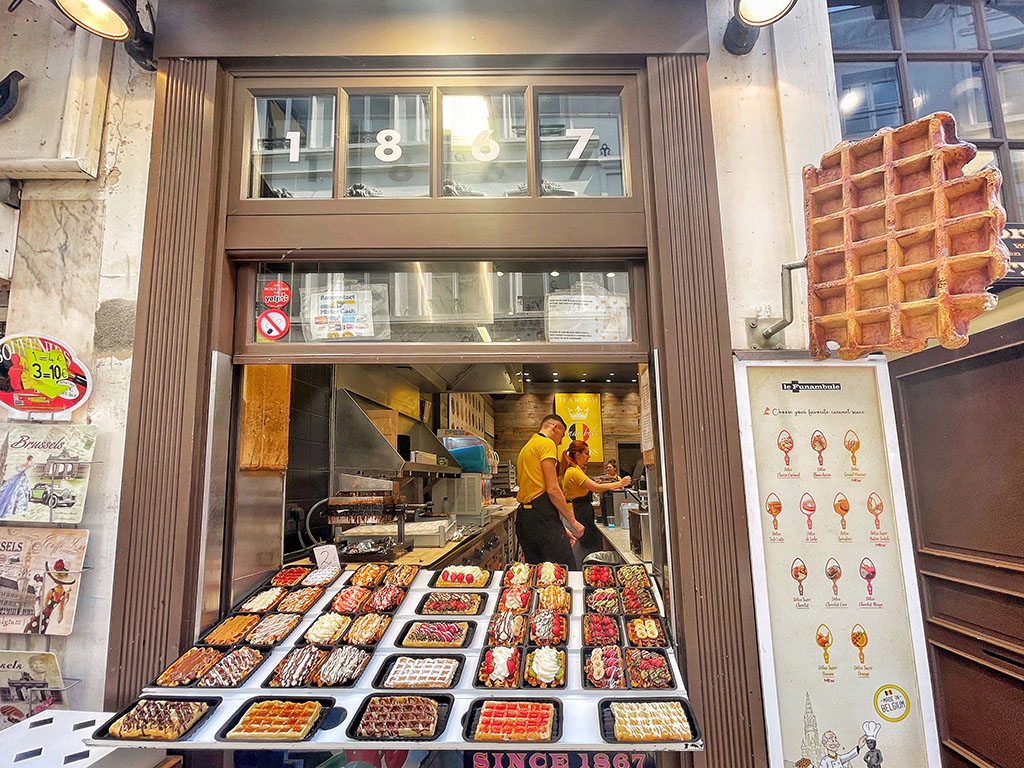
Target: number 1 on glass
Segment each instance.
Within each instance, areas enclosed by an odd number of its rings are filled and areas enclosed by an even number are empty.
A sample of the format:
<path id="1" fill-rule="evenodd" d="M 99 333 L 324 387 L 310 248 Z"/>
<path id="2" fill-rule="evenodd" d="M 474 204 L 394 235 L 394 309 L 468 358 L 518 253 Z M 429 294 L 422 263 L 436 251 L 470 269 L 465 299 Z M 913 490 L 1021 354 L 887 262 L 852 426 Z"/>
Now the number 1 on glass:
<path id="1" fill-rule="evenodd" d="M 286 134 L 286 140 L 288 145 L 289 155 L 289 162 L 298 162 L 300 158 L 299 154 L 300 152 L 301 133 L 298 131 L 288 131 Z"/>
<path id="2" fill-rule="evenodd" d="M 580 160 L 588 143 L 593 137 L 595 130 L 594 128 L 570 128 L 565 130 L 565 135 L 570 138 L 576 138 L 577 141 L 567 158 L 573 160 Z"/>

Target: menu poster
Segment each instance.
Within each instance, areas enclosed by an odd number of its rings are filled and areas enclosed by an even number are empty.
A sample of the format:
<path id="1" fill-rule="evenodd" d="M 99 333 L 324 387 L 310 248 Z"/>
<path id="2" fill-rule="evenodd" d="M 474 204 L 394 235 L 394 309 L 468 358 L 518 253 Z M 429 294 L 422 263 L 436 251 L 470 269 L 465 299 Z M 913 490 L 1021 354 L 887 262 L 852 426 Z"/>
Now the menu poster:
<path id="1" fill-rule="evenodd" d="M 55 635 L 69 635 L 72 629 L 88 535 L 88 530 L 17 527 L 0 527 L 0 633 Z"/>
<path id="2" fill-rule="evenodd" d="M 0 521 L 12 522 L 78 523 L 82 520 L 96 436 L 96 427 L 61 424 L 34 424 L 12 422 L 2 426 L 0 441 Z"/>
<path id="3" fill-rule="evenodd" d="M 14 651 L 0 651 L 0 730 L 47 709 L 67 709 L 64 683 L 55 654 L 46 652 Z"/>
<path id="4" fill-rule="evenodd" d="M 821 768 L 936 765 L 940 763 L 923 628 L 889 384 L 884 358 L 851 362 L 735 361 L 764 702 L 768 724 L 770 764 L 775 768 Z"/>

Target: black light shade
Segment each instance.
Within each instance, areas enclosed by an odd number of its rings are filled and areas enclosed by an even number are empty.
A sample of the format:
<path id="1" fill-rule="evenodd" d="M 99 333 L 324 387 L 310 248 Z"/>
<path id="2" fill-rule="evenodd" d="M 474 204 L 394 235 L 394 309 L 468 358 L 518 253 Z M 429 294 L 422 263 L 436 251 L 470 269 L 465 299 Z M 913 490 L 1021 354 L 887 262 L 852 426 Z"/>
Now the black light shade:
<path id="1" fill-rule="evenodd" d="M 760 27 L 773 24 L 790 12 L 798 0 L 735 0 L 735 12 L 728 24 L 723 40 L 723 45 L 727 51 L 735 55 L 744 55 L 750 52 L 758 39 Z"/>
<path id="2" fill-rule="evenodd" d="M 126 50 L 130 57 L 146 70 L 155 71 L 156 63 L 153 57 L 153 35 L 143 28 L 133 0 L 53 0 L 54 5 L 74 23 L 89 32 L 106 39 L 125 42 Z"/>

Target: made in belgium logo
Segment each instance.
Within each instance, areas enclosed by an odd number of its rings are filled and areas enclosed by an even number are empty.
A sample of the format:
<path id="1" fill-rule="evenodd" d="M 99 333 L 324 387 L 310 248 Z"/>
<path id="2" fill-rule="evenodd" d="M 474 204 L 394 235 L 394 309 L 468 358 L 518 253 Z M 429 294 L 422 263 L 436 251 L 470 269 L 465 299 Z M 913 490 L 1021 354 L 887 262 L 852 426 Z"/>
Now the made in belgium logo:
<path id="1" fill-rule="evenodd" d="M 782 390 L 795 393 L 803 391 L 839 391 L 843 388 L 840 383 L 806 382 L 801 382 L 794 380 L 789 382 L 783 382 L 781 385 Z"/>

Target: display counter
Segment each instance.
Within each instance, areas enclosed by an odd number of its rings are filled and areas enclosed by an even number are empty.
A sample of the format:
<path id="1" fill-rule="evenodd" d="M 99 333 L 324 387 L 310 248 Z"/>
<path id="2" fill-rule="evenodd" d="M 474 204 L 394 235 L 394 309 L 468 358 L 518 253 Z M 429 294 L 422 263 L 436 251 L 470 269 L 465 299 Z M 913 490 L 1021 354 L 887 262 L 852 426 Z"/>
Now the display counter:
<path id="1" fill-rule="evenodd" d="M 506 564 L 503 557 L 509 534 L 505 526 L 515 509 L 513 505 L 493 513 L 489 522 L 481 531 L 461 541 L 450 542 L 440 547 L 415 547 L 411 550 L 396 557 L 394 561 L 399 564 L 408 564 L 436 570 L 447 565 L 467 564 L 488 568 L 501 568 Z M 498 544 L 489 544 L 497 536 Z M 478 549 L 482 550 L 479 555 L 475 554 Z"/>
<path id="2" fill-rule="evenodd" d="M 597 567 L 582 574 L 555 567 L 545 570 L 556 586 L 530 589 L 536 580 L 530 568 L 526 586 L 505 588 L 501 571 L 490 573 L 466 568 L 442 572 L 372 564 L 363 571 L 343 573 L 319 595 L 276 642 L 262 647 L 253 635 L 224 636 L 222 627 L 260 607 L 277 611 L 259 621 L 283 615 L 308 587 L 301 586 L 310 569 L 287 568 L 243 602 L 232 616 L 200 636 L 211 644 L 194 647 L 144 690 L 142 698 L 170 702 L 147 705 L 205 709 L 195 723 L 169 739 L 138 738 L 139 731 L 162 721 L 158 712 L 139 715 L 137 701 L 93 730 L 87 745 L 191 750 L 268 749 L 420 749 L 458 750 L 518 747 L 533 750 L 603 750 L 626 742 L 630 751 L 701 750 L 704 742 L 688 699 L 672 643 L 661 624 L 664 606 L 660 592 L 643 569 Z M 290 739 L 257 729 L 227 736 L 260 699 L 274 702 L 267 707 L 305 706 L 313 709 L 304 731 Z M 355 623 L 363 616 L 387 618 L 376 641 L 364 636 L 356 640 L 341 632 L 331 643 L 311 643 L 306 634 L 322 615 Z M 195 664 L 196 651 L 228 653 L 255 647 L 263 657 L 230 688 L 217 668 Z M 524 618 L 517 637 L 504 639 L 518 663 L 497 666 L 491 618 L 520 613 Z M 410 640 L 415 623 L 465 624 L 456 635 L 441 635 L 444 645 L 422 646 L 422 635 Z M 356 653 L 364 656 L 350 675 L 325 686 L 329 657 Z M 546 627 L 550 644 L 544 647 L 545 629 L 534 623 L 547 600 L 567 607 L 567 621 Z M 413 657 L 403 678 L 393 678 L 398 657 Z M 425 670 L 447 663 L 446 677 L 424 679 Z M 510 710 L 536 708 L 524 725 Z M 538 661 L 541 652 L 559 660 L 546 670 Z M 623 663 L 602 670 L 606 651 Z M 436 584 L 442 576 L 461 583 L 459 588 Z M 614 687 L 594 687 L 593 679 L 616 681 Z M 307 668 L 297 661 L 307 656 L 318 660 Z M 623 617 L 624 605 L 643 615 Z M 484 683 L 504 679 L 512 684 L 492 687 Z M 591 589 L 583 579 L 612 586 Z M 596 656 L 585 640 L 601 643 Z M 376 718 L 376 706 L 393 708 Z M 369 584 L 363 593 L 352 581 Z M 546 686 L 539 679 L 557 674 Z M 435 626 L 424 636 L 436 639 Z M 411 715 L 401 707 L 419 707 Z"/>

